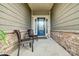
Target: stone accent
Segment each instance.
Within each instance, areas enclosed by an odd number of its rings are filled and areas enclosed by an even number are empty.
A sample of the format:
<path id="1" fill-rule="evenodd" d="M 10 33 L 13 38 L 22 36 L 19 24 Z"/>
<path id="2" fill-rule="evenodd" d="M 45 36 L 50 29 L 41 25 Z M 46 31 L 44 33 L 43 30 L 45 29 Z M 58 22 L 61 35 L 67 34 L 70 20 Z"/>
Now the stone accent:
<path id="1" fill-rule="evenodd" d="M 6 41 L 7 39 L 7 44 L 2 44 L 0 41 L 0 53 L 5 53 L 9 54 L 10 53 L 13 48 L 14 50 L 15 45 L 16 47 L 17 38 L 15 34 L 7 34 Z"/>
<path id="2" fill-rule="evenodd" d="M 0 54 L 3 53 L 9 54 L 10 56 L 10 52 L 11 53 L 17 48 L 17 44 L 18 40 L 16 34 L 7 34 L 7 38 L 5 39 L 7 39 L 7 43 L 9 44 L 5 45 L 0 42 Z M 22 32 L 21 33 L 22 39 L 26 31 Z"/>
<path id="3" fill-rule="evenodd" d="M 66 32 L 52 32 L 51 35 L 52 38 L 63 47 L 72 55 L 78 55 L 79 57 L 79 33 Z"/>

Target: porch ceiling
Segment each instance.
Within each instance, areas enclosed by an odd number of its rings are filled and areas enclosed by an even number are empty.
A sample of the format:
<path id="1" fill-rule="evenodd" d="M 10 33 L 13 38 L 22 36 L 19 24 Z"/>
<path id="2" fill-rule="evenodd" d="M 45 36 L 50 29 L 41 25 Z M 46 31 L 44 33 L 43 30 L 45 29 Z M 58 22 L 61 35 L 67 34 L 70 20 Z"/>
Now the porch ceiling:
<path id="1" fill-rule="evenodd" d="M 46 12 L 50 11 L 51 7 L 52 9 L 53 3 L 28 3 L 29 6 L 33 12 L 42 12 L 45 11 L 43 12 L 47 11 Z"/>

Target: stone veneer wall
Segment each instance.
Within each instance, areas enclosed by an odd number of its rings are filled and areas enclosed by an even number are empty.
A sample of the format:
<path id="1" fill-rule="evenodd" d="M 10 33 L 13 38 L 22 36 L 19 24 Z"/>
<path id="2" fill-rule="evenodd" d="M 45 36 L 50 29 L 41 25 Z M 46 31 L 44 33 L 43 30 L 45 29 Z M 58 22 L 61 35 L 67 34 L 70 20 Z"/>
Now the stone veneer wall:
<path id="1" fill-rule="evenodd" d="M 8 33 L 7 36 L 6 40 L 7 38 L 7 43 L 9 44 L 5 45 L 0 42 L 0 54 L 3 53 L 11 55 L 9 54 L 11 53 L 17 48 L 17 44 L 18 40 L 16 34 L 14 33 Z M 25 33 L 26 33 L 26 31 L 22 31 L 21 34 L 21 38 L 23 38 Z M 17 56 L 17 51 L 16 54 Z"/>
<path id="2" fill-rule="evenodd" d="M 52 8 L 51 11 L 51 33 L 52 31 L 51 35 L 52 33 L 51 37 L 53 37 L 53 39 L 54 39 L 62 46 L 69 52 L 70 52 L 71 55 L 79 55 L 79 3 L 55 3 Z"/>
<path id="3" fill-rule="evenodd" d="M 17 47 L 17 38 L 15 34 L 7 34 L 7 39 L 6 37 L 8 44 L 2 44 L 4 43 L 0 42 L 0 54 L 6 53 L 7 54 L 8 54 L 13 50 L 16 45 Z"/>
<path id="4" fill-rule="evenodd" d="M 72 55 L 78 55 L 79 57 L 79 33 L 66 32 L 52 32 L 51 35 L 52 38 L 63 47 Z"/>

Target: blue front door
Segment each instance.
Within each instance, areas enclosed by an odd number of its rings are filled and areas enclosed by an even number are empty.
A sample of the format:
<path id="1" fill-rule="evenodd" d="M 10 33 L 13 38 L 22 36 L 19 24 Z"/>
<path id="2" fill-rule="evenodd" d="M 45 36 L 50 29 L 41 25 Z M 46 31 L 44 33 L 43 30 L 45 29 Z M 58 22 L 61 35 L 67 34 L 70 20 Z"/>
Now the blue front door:
<path id="1" fill-rule="evenodd" d="M 45 18 L 37 18 L 37 35 L 40 36 L 44 36 L 45 34 Z"/>

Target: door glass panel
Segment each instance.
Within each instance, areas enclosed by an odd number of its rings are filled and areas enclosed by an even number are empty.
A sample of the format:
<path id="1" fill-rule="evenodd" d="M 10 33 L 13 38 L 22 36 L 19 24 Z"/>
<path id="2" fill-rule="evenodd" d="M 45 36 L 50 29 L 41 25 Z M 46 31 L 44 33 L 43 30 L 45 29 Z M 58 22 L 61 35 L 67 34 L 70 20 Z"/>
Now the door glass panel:
<path id="1" fill-rule="evenodd" d="M 39 30 L 44 30 L 44 26 L 43 28 L 44 24 L 43 19 L 40 19 L 39 22 Z"/>

